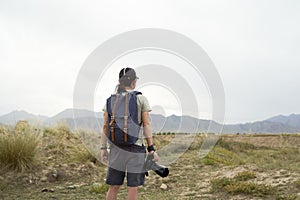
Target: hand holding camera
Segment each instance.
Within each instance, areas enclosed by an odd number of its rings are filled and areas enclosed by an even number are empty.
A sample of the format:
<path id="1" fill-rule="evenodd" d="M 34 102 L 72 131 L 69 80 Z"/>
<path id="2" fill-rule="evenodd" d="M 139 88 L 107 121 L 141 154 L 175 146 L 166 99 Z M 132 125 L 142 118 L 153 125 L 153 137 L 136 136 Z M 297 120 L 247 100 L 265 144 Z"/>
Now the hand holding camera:
<path id="1" fill-rule="evenodd" d="M 148 176 L 148 171 L 151 170 L 152 170 L 157 174 L 162 177 L 167 177 L 169 173 L 169 172 L 168 168 L 162 165 L 157 164 L 154 160 L 156 160 L 155 155 L 157 156 L 157 160 L 158 158 L 157 154 L 153 151 L 153 153 L 149 153 L 147 156 L 145 163 L 145 166 L 146 176 Z"/>

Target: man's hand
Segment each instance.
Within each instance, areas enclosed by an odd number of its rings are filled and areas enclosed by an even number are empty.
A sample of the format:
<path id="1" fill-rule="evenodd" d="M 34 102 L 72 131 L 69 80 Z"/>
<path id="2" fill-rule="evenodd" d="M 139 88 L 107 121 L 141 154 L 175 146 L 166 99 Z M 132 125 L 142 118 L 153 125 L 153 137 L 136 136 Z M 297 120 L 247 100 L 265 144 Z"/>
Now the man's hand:
<path id="1" fill-rule="evenodd" d="M 108 153 L 107 149 L 101 149 L 101 161 L 103 164 L 107 164 L 108 158 Z"/>
<path id="2" fill-rule="evenodd" d="M 149 154 L 153 154 L 153 158 L 154 157 L 152 160 L 152 161 L 157 162 L 159 159 L 159 157 L 155 151 L 150 151 Z"/>

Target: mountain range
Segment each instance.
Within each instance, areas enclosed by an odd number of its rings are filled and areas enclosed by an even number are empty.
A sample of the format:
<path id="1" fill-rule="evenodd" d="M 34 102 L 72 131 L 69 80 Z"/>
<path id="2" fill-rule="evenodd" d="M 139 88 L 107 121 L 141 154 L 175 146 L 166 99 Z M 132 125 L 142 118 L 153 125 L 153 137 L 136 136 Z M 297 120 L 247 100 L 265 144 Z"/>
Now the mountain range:
<path id="1" fill-rule="evenodd" d="M 71 130 L 88 130 L 97 132 L 101 132 L 103 121 L 102 112 L 97 112 L 81 109 L 67 109 L 51 117 L 40 115 L 35 115 L 22 110 L 23 111 L 14 111 L 4 115 L 0 116 L 0 124 L 10 125 L 14 125 L 20 120 L 27 120 L 31 124 L 38 126 L 49 126 L 57 124 L 59 122 L 63 122 L 67 124 Z M 253 122 L 233 124 L 224 124 L 222 133 L 295 133 L 300 132 L 300 114 L 292 114 L 288 116 L 281 115 L 275 116 L 265 120 Z M 155 114 L 151 114 L 152 128 L 153 132 L 177 132 L 190 133 L 207 132 L 209 127 L 209 132 L 216 132 L 223 126 L 215 121 L 194 118 L 189 116 L 179 116 L 173 115 L 166 117 Z"/>

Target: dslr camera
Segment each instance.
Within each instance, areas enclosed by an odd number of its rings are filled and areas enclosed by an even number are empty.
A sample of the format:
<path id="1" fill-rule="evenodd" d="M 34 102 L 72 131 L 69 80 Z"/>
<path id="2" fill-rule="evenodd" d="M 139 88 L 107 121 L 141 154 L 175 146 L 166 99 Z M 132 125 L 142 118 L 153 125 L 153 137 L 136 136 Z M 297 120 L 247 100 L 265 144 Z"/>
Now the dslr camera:
<path id="1" fill-rule="evenodd" d="M 167 177 L 169 173 L 169 172 L 168 168 L 162 165 L 160 165 L 153 161 L 154 156 L 152 155 L 154 154 L 148 154 L 145 162 L 145 169 L 146 173 L 145 171 L 146 176 L 150 175 L 148 173 L 149 170 L 152 170 L 157 174 L 162 177 Z"/>

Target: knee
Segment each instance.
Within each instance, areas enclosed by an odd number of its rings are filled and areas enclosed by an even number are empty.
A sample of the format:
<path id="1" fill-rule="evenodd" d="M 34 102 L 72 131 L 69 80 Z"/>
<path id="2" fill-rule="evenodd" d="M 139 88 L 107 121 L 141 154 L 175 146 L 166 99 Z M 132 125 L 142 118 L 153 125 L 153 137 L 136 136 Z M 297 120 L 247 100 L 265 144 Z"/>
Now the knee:
<path id="1" fill-rule="evenodd" d="M 111 185 L 109 188 L 109 190 L 116 192 L 119 190 L 120 186 L 118 185 Z"/>
<path id="2" fill-rule="evenodd" d="M 138 188 L 139 187 L 128 187 L 128 191 L 131 192 L 137 192 Z"/>

